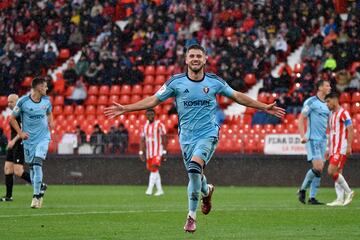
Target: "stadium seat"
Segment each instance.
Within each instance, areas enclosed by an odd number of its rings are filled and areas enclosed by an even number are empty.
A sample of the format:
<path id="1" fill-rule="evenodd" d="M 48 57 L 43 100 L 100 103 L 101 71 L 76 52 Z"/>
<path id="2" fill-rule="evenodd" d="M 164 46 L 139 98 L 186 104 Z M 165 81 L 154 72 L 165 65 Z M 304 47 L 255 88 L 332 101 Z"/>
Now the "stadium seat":
<path id="1" fill-rule="evenodd" d="M 268 100 L 268 104 L 270 104 L 274 102 L 274 100 L 275 102 L 278 97 L 279 96 L 275 93 L 273 93 L 269 95 Z"/>
<path id="2" fill-rule="evenodd" d="M 107 105 L 108 103 L 108 96 L 104 95 L 102 95 L 98 97 L 97 101 L 97 105 Z"/>
<path id="3" fill-rule="evenodd" d="M 289 133 L 297 133 L 297 127 L 293 124 L 291 123 L 287 125 L 287 129 Z"/>
<path id="4" fill-rule="evenodd" d="M 64 105 L 64 97 L 60 95 L 56 96 L 55 97 L 53 105 L 55 106 L 58 105 L 62 105 L 60 106 Z"/>
<path id="5" fill-rule="evenodd" d="M 353 114 L 360 113 L 360 102 L 355 102 L 357 103 L 352 104 L 351 108 L 350 112 L 351 110 L 351 114 Z"/>
<path id="6" fill-rule="evenodd" d="M 130 103 L 130 99 L 129 95 L 121 95 L 119 101 L 119 103 L 125 105 Z"/>
<path id="7" fill-rule="evenodd" d="M 110 94 L 110 90 L 109 86 L 105 85 L 102 85 L 99 90 L 99 95 L 109 95 Z"/>
<path id="8" fill-rule="evenodd" d="M 279 133 L 284 133 L 285 126 L 282 124 L 276 124 L 275 128 L 278 134 Z"/>
<path id="9" fill-rule="evenodd" d="M 94 105 L 90 105 L 86 106 L 85 114 L 88 115 L 95 115 L 96 113 L 96 109 Z"/>
<path id="10" fill-rule="evenodd" d="M 351 97 L 350 93 L 346 92 L 342 92 L 344 93 L 341 93 L 339 100 L 340 104 L 346 103 L 350 103 L 351 101 Z"/>
<path id="11" fill-rule="evenodd" d="M 89 95 L 97 95 L 99 94 L 99 90 L 98 86 L 94 85 L 90 85 L 92 86 L 89 86 L 87 93 Z"/>
<path id="12" fill-rule="evenodd" d="M 360 92 L 354 92 L 352 95 L 351 101 L 352 103 L 359 102 L 360 102 Z"/>
<path id="13" fill-rule="evenodd" d="M 177 137 L 174 138 L 169 140 L 167 145 L 167 149 L 169 152 L 170 153 L 178 153 L 180 152 L 180 148 L 179 141 Z"/>
<path id="14" fill-rule="evenodd" d="M 121 89 L 120 85 L 113 85 L 112 87 L 111 85 L 110 91 L 110 95 L 120 95 L 121 91 Z"/>
<path id="15" fill-rule="evenodd" d="M 166 81 L 166 77 L 163 75 L 157 75 L 155 78 L 155 84 L 163 85 Z"/>
<path id="16" fill-rule="evenodd" d="M 131 93 L 131 86 L 127 84 L 123 84 L 125 85 L 122 85 L 121 90 L 121 94 L 126 94 L 130 95 Z"/>
<path id="17" fill-rule="evenodd" d="M 62 106 L 61 105 L 57 105 L 56 107 L 55 105 L 52 111 L 53 115 L 56 116 L 62 114 Z"/>
<path id="18" fill-rule="evenodd" d="M 167 70 L 165 66 L 161 65 L 160 65 L 156 67 L 156 75 L 167 75 Z"/>
<path id="19" fill-rule="evenodd" d="M 249 73 L 245 75 L 245 80 L 244 78 L 246 85 L 251 86 L 255 84 L 256 82 L 256 78 L 255 74 Z"/>
<path id="20" fill-rule="evenodd" d="M 154 94 L 154 89 L 152 85 L 145 85 L 143 88 L 143 93 L 144 95 L 147 94 L 151 95 Z"/>
<path id="21" fill-rule="evenodd" d="M 97 102 L 97 96 L 91 95 L 90 96 L 89 95 L 85 101 L 85 105 L 95 105 Z"/>
<path id="22" fill-rule="evenodd" d="M 7 96 L 0 96 L 0 107 L 6 107 L 8 104 L 7 100 Z"/>
<path id="23" fill-rule="evenodd" d="M 155 75 L 155 67 L 151 65 L 147 66 L 146 66 L 144 71 L 144 75 Z"/>
<path id="24" fill-rule="evenodd" d="M 267 134 L 268 133 L 272 133 L 273 128 L 274 130 L 274 125 L 270 124 L 265 124 L 264 128 Z"/>
<path id="25" fill-rule="evenodd" d="M 59 55 L 59 59 L 65 60 L 69 58 L 70 56 L 70 50 L 66 48 L 62 49 L 61 48 Z"/>
<path id="26" fill-rule="evenodd" d="M 263 103 L 268 103 L 268 93 L 263 92 L 258 95 L 257 100 Z"/>
<path id="27" fill-rule="evenodd" d="M 29 77 L 25 77 L 21 85 L 23 87 L 31 87 L 31 85 L 33 77 L 27 76 Z"/>
<path id="28" fill-rule="evenodd" d="M 137 84 L 133 86 L 132 89 L 131 94 L 136 94 L 141 95 L 143 93 L 143 89 L 141 85 Z"/>
<path id="29" fill-rule="evenodd" d="M 155 83 L 155 77 L 152 75 L 149 75 L 145 76 L 143 83 L 145 85 L 151 85 Z"/>
<path id="30" fill-rule="evenodd" d="M 95 114 L 92 114 L 92 111 L 94 110 L 91 109 L 89 114 L 86 114 L 86 121 L 89 123 L 93 124 L 97 124 L 98 122 Z M 86 107 L 88 108 L 91 106 Z"/>
<path id="31" fill-rule="evenodd" d="M 130 99 L 130 103 L 134 103 L 140 101 L 142 99 L 140 95 L 134 94 L 133 94 Z"/>
<path id="32" fill-rule="evenodd" d="M 72 115 L 67 115 L 63 114 L 66 116 L 66 119 L 68 123 L 72 123 L 76 121 L 75 115 L 71 114 Z"/>
<path id="33" fill-rule="evenodd" d="M 110 95 L 108 99 L 108 104 L 106 105 L 111 105 L 115 102 L 119 102 L 119 96 L 117 95 Z"/>
<path id="34" fill-rule="evenodd" d="M 171 65 L 167 67 L 166 75 L 170 76 L 174 74 L 175 68 L 175 66 L 173 65 Z"/>
<path id="35" fill-rule="evenodd" d="M 70 86 L 66 88 L 65 95 L 67 97 L 71 96 L 75 88 L 74 86 Z"/>
<path id="36" fill-rule="evenodd" d="M 163 86 L 158 84 L 154 86 L 154 93 L 158 91 L 158 90 Z"/>
<path id="37" fill-rule="evenodd" d="M 98 107 L 97 105 L 96 112 L 97 117 L 99 117 L 103 115 L 104 115 L 105 106 L 103 105 L 99 105 Z"/>
<path id="38" fill-rule="evenodd" d="M 255 124 L 253 127 L 255 133 L 258 133 L 256 134 L 260 133 L 263 128 L 263 126 L 259 124 Z"/>
<path id="39" fill-rule="evenodd" d="M 360 65 L 360 61 L 355 61 L 357 62 L 353 62 L 350 69 L 351 72 L 355 72 L 358 67 L 359 69 Z"/>
<path id="40" fill-rule="evenodd" d="M 85 114 L 85 109 L 83 105 L 77 105 L 75 108 L 74 113 L 76 116 Z"/>

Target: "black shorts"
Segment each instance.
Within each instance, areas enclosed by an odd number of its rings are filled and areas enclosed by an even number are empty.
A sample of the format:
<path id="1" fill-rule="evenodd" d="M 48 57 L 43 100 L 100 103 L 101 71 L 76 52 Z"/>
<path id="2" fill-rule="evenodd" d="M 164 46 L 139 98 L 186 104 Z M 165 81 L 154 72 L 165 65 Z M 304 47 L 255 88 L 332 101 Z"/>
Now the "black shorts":
<path id="1" fill-rule="evenodd" d="M 23 145 L 19 143 L 16 143 L 12 149 L 8 149 L 7 154 L 6 162 L 7 161 L 9 161 L 14 163 L 15 164 L 19 164 L 23 165 L 24 163 L 24 152 Z"/>

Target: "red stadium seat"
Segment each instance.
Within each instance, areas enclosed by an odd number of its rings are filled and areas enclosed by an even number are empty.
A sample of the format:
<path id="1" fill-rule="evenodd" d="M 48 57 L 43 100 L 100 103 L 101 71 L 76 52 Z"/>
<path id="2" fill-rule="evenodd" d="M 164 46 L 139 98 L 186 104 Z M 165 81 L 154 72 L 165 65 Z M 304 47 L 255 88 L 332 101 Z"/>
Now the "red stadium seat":
<path id="1" fill-rule="evenodd" d="M 121 91 L 121 87 L 118 85 L 113 85 L 112 87 L 111 85 L 110 94 L 111 95 L 120 95 Z"/>
<path id="2" fill-rule="evenodd" d="M 345 103 L 350 103 L 351 101 L 351 97 L 350 93 L 346 92 L 342 92 L 344 93 L 341 93 L 339 100 L 340 104 Z"/>
<path id="3" fill-rule="evenodd" d="M 144 75 L 155 75 L 155 67 L 151 65 L 145 67 Z"/>
<path id="4" fill-rule="evenodd" d="M 102 85 L 99 90 L 99 95 L 109 95 L 110 94 L 110 90 L 109 86 L 105 85 Z"/>
<path id="5" fill-rule="evenodd" d="M 75 88 L 74 86 L 70 86 L 66 88 L 65 96 L 67 97 L 71 96 Z"/>
<path id="6" fill-rule="evenodd" d="M 59 58 L 63 60 L 65 60 L 69 58 L 70 56 L 70 50 L 68 49 L 61 49 L 59 54 Z"/>
<path id="7" fill-rule="evenodd" d="M 157 75 L 155 79 L 155 84 L 159 84 L 160 85 L 164 84 L 166 81 L 166 77 L 163 75 Z"/>
<path id="8" fill-rule="evenodd" d="M 117 95 L 110 95 L 110 97 L 108 99 L 108 104 L 106 105 L 111 105 L 115 102 L 119 102 L 119 96 Z"/>
<path id="9" fill-rule="evenodd" d="M 96 113 L 96 109 L 94 105 L 90 105 L 86 106 L 85 114 L 88 115 L 95 115 Z"/>
<path id="10" fill-rule="evenodd" d="M 125 105 L 130 103 L 130 99 L 129 95 L 121 95 L 119 101 L 119 103 Z"/>
<path id="11" fill-rule="evenodd" d="M 121 90 L 121 94 L 126 94 L 130 95 L 131 93 L 131 86 L 127 84 L 123 84 L 125 85 L 122 85 Z"/>
<path id="12" fill-rule="evenodd" d="M 137 84 L 133 86 L 132 89 L 131 94 L 136 94 L 141 95 L 143 91 L 143 89 L 141 85 Z"/>
<path id="13" fill-rule="evenodd" d="M 352 103 L 359 102 L 360 102 L 360 92 L 354 92 L 352 95 L 351 101 Z"/>
<path id="14" fill-rule="evenodd" d="M 108 103 L 108 96 L 104 95 L 101 95 L 97 100 L 97 105 L 107 105 Z"/>
<path id="15" fill-rule="evenodd" d="M 273 128 L 274 130 L 274 125 L 270 124 L 266 124 L 264 127 L 264 128 L 267 134 L 268 133 L 272 133 Z"/>
<path id="16" fill-rule="evenodd" d="M 359 113 L 360 113 L 360 102 L 358 102 L 354 103 L 351 107 L 351 112 L 352 114 Z"/>
<path id="17" fill-rule="evenodd" d="M 155 80 L 155 77 L 152 75 L 149 75 L 145 76 L 143 84 L 146 85 L 150 84 L 150 85 L 154 84 Z"/>
<path id="18" fill-rule="evenodd" d="M 30 77 L 25 77 L 24 80 L 21 85 L 23 87 L 30 87 L 33 79 L 33 77 L 28 76 Z"/>
<path id="19" fill-rule="evenodd" d="M 175 66 L 173 65 L 171 65 L 167 67 L 166 75 L 170 76 L 174 74 L 175 68 Z"/>
<path id="20" fill-rule="evenodd" d="M 85 110 L 83 105 L 77 105 L 75 108 L 74 113 L 76 116 L 85 114 Z"/>
<path id="21" fill-rule="evenodd" d="M 130 103 L 134 103 L 140 101 L 142 99 L 140 95 L 133 94 L 130 99 Z"/>
<path id="22" fill-rule="evenodd" d="M 284 133 L 285 127 L 283 124 L 277 124 L 275 127 L 275 128 L 278 134 L 279 133 Z"/>
<path id="23" fill-rule="evenodd" d="M 256 82 L 256 78 L 254 74 L 250 73 L 249 73 L 245 75 L 245 79 L 244 79 L 246 84 L 249 86 L 251 86 L 255 84 Z"/>
<path id="24" fill-rule="evenodd" d="M 154 89 L 152 85 L 145 85 L 143 89 L 143 94 L 147 94 L 151 95 L 154 94 Z"/>
<path id="25" fill-rule="evenodd" d="M 55 105 L 52 112 L 54 116 L 62 114 L 62 106 L 57 105 L 56 107 Z"/>
<path id="26" fill-rule="evenodd" d="M 6 107 L 8 104 L 7 97 L 5 96 L 0 96 L 0 107 Z"/>
<path id="27" fill-rule="evenodd" d="M 65 107 L 64 105 L 63 114 L 66 115 L 72 115 L 74 110 L 72 105 L 66 105 Z"/>
<path id="28" fill-rule="evenodd" d="M 58 105 L 62 105 L 60 106 L 64 105 L 64 97 L 60 95 L 56 96 L 55 97 L 53 105 L 55 106 Z"/>
<path id="29" fill-rule="evenodd" d="M 267 103 L 268 101 L 268 93 L 263 92 L 259 94 L 257 98 L 257 100 L 263 103 Z"/>
<path id="30" fill-rule="evenodd" d="M 270 104 L 274 102 L 278 97 L 279 96 L 275 93 L 271 93 L 273 94 L 270 94 L 268 100 L 268 104 Z"/>
<path id="31" fill-rule="evenodd" d="M 90 96 L 89 95 L 85 101 L 85 105 L 95 105 L 97 102 L 97 96 L 91 95 Z"/>
<path id="32" fill-rule="evenodd" d="M 156 75 L 167 75 L 167 70 L 165 66 L 161 65 L 160 65 L 156 67 Z"/>
<path id="33" fill-rule="evenodd" d="M 92 86 L 89 86 L 87 93 L 89 95 L 98 95 L 99 91 L 99 90 L 98 86 L 94 85 L 90 85 Z"/>

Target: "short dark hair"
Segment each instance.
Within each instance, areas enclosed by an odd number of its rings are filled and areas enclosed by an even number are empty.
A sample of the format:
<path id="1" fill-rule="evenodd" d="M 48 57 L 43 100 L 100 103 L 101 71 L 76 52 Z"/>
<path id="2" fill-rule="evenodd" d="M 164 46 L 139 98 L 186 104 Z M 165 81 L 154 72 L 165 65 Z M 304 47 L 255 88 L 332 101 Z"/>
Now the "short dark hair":
<path id="1" fill-rule="evenodd" d="M 40 77 L 36 77 L 32 80 L 31 87 L 34 88 L 39 85 L 44 83 L 47 82 L 46 78 Z"/>
<path id="2" fill-rule="evenodd" d="M 333 98 L 339 99 L 339 93 L 337 92 L 331 92 L 325 96 L 325 100 L 328 99 L 335 99 Z"/>
<path id="3" fill-rule="evenodd" d="M 320 87 L 324 85 L 325 82 L 330 82 L 327 80 L 318 80 L 320 81 L 316 82 L 316 90 L 319 90 Z"/>
<path id="4" fill-rule="evenodd" d="M 153 108 L 150 108 L 146 109 L 146 114 L 147 112 L 151 112 L 155 113 L 155 110 Z"/>
<path id="5" fill-rule="evenodd" d="M 197 50 L 201 50 L 205 55 L 206 53 L 206 51 L 201 45 L 197 44 L 193 44 L 189 46 L 186 48 L 186 55 L 190 50 L 194 49 Z"/>

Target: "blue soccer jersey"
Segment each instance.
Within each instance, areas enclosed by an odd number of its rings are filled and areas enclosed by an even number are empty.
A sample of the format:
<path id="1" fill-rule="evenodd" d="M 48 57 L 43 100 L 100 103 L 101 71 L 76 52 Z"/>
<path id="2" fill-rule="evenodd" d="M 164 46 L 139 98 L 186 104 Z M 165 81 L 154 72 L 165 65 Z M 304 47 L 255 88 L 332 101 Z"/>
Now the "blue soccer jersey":
<path id="1" fill-rule="evenodd" d="M 46 140 L 49 141 L 50 139 L 50 132 L 48 126 L 48 120 L 47 115 L 51 113 L 52 107 L 49 97 L 45 96 L 41 98 L 40 102 L 34 102 L 31 98 L 29 94 L 20 98 L 17 102 L 12 114 L 17 117 L 17 116 L 21 116 L 22 126 L 22 131 L 28 133 L 29 137 L 28 139 L 23 141 L 25 147 L 28 146 L 33 146 L 37 144 Z"/>
<path id="2" fill-rule="evenodd" d="M 325 102 L 321 101 L 317 96 L 315 96 L 308 98 L 304 103 L 304 105 L 301 113 L 305 116 L 307 117 L 308 121 L 307 127 L 306 138 L 310 140 L 326 140 L 326 132 L 328 120 L 330 112 Z"/>
<path id="3" fill-rule="evenodd" d="M 183 73 L 183 74 L 174 75 L 160 88 L 156 94 L 157 98 L 162 102 L 171 97 L 175 97 L 176 104 L 179 120 L 179 140 L 181 144 L 187 144 L 196 142 L 200 139 L 211 137 L 218 137 L 219 129 L 220 128 L 216 122 L 216 110 L 217 106 L 216 95 L 220 94 L 228 97 L 232 97 L 234 91 L 225 81 L 214 74 L 208 73 L 204 74 L 204 78 L 199 81 L 194 81 L 188 78 L 187 74 Z"/>

